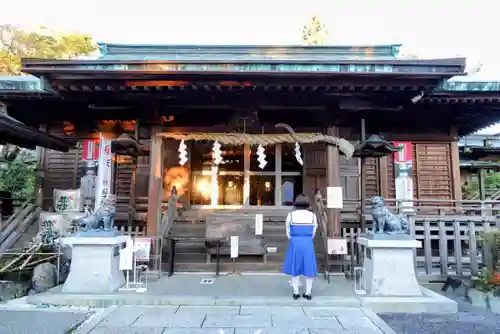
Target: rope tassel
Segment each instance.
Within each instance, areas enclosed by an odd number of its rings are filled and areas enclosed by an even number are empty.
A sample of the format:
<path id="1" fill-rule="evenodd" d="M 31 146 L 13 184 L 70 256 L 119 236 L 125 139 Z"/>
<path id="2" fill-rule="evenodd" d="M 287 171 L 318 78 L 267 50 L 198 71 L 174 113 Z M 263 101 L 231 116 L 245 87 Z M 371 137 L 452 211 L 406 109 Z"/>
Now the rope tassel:
<path id="1" fill-rule="evenodd" d="M 181 140 L 179 146 L 178 150 L 179 154 L 179 165 L 183 166 L 188 160 L 187 155 L 187 146 L 184 141 L 185 140 Z"/>
<path id="2" fill-rule="evenodd" d="M 303 165 L 303 161 L 301 155 L 301 151 L 300 146 L 298 142 L 296 142 L 294 152 L 295 150 L 295 155 L 297 162 L 301 165 Z"/>
<path id="3" fill-rule="evenodd" d="M 222 162 L 223 159 L 221 153 L 222 153 L 220 149 L 221 147 L 220 143 L 216 140 L 213 145 L 213 150 L 212 148 L 213 154 L 213 159 L 215 164 L 218 165 Z"/>
<path id="4" fill-rule="evenodd" d="M 264 169 L 267 164 L 266 158 L 265 149 L 262 145 L 259 145 L 257 149 L 257 154 L 258 158 L 257 160 L 259 163 L 259 167 L 260 169 Z"/>

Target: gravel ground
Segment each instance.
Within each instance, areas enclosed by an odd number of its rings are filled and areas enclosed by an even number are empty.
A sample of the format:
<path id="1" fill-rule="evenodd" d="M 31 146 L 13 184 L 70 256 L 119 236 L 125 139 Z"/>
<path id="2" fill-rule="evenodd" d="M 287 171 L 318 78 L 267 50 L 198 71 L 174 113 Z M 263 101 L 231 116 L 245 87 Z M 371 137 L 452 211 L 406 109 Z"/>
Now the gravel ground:
<path id="1" fill-rule="evenodd" d="M 388 313 L 377 314 L 398 333 L 403 334 L 415 334 L 419 333 L 432 334 L 436 333 L 443 334 L 492 334 L 496 333 L 500 334 L 500 316 L 484 309 L 473 306 L 457 293 L 450 292 L 445 293 L 432 289 L 458 302 L 458 312 L 455 314 L 430 314 L 424 313 L 420 314 Z"/>

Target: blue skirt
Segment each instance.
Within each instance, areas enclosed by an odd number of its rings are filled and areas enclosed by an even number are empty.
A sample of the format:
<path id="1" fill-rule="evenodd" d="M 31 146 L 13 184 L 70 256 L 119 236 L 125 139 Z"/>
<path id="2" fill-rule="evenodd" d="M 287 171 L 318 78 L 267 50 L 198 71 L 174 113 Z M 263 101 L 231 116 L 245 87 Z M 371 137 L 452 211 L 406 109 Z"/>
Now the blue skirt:
<path id="1" fill-rule="evenodd" d="M 313 277 L 317 275 L 317 265 L 313 239 L 313 225 L 290 224 L 290 237 L 289 246 L 286 252 L 283 267 L 283 273 L 293 276 L 298 276 Z"/>

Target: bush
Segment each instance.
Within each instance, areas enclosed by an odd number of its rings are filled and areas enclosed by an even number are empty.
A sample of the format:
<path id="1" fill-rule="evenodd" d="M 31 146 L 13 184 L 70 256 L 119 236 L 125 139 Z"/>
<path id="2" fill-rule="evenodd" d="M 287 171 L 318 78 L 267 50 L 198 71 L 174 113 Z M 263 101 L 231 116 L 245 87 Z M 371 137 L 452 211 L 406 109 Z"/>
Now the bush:
<path id="1" fill-rule="evenodd" d="M 10 162 L 8 170 L 4 172 L 0 175 L 0 190 L 10 191 L 14 199 L 26 199 L 32 196 L 35 191 L 35 179 L 36 177 L 35 172 L 36 160 L 32 153 L 26 152 L 22 152 L 11 162 Z"/>

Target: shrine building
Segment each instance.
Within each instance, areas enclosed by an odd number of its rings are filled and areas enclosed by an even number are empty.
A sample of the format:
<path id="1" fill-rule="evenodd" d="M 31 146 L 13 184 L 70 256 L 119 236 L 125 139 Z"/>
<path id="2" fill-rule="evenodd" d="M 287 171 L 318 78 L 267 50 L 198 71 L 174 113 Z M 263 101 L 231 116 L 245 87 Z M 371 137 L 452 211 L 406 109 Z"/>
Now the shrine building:
<path id="1" fill-rule="evenodd" d="M 283 212 L 292 207 L 295 196 L 303 192 L 312 198 L 317 188 L 326 196 L 326 186 L 342 187 L 344 207 L 333 215 L 328 223 L 329 234 L 337 233 L 344 222 L 359 222 L 359 203 L 361 194 L 368 198 L 379 194 L 389 199 L 396 199 L 395 155 L 366 159 L 361 170 L 360 158 L 351 157 L 357 144 L 372 135 L 403 145 L 410 158 L 413 200 L 455 201 L 461 199 L 459 138 L 495 122 L 500 99 L 499 90 L 479 91 L 475 83 L 448 81 L 453 77 L 465 75 L 465 58 L 402 60 L 398 56 L 400 45 L 335 46 L 229 46 L 99 44 L 102 57 L 91 60 L 52 60 L 24 59 L 22 71 L 40 80 L 22 90 L 0 89 L 0 98 L 10 115 L 32 127 L 43 128 L 55 135 L 73 140 L 76 145 L 66 153 L 49 150 L 45 151 L 44 210 L 52 205 L 53 188 L 70 189 L 79 187 L 79 166 L 85 141 L 98 138 L 100 132 L 112 138 L 127 132 L 145 146 L 146 154 L 138 158 L 136 164 L 125 158 L 118 160 L 116 175 L 116 191 L 119 203 L 117 224 L 126 224 L 130 207 L 134 225 L 139 226 L 149 235 L 157 234 L 160 206 L 168 200 L 175 185 L 178 195 L 177 205 L 190 217 L 196 217 L 200 212 L 217 210 Z M 181 142 L 186 145 L 186 159 L 180 164 L 179 149 Z M 214 145 L 220 143 L 220 161 L 214 164 Z"/>

